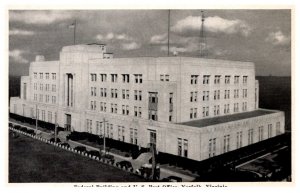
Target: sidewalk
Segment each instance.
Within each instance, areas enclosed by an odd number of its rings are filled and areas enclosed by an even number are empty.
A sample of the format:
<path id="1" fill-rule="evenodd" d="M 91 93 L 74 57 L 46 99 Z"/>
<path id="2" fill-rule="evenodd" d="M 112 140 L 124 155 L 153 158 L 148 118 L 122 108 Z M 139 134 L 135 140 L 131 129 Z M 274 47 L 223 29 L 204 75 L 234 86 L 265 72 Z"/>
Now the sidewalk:
<path id="1" fill-rule="evenodd" d="M 183 182 L 189 182 L 194 180 L 196 176 L 192 175 L 188 175 L 171 170 L 170 170 L 166 168 L 161 168 L 160 171 L 160 177 L 161 179 L 172 175 L 173 176 L 177 176 L 182 178 Z M 115 158 L 115 162 L 117 162 L 125 160 L 132 162 L 132 165 L 136 165 L 139 163 L 134 163 L 137 161 L 130 157 L 126 157 L 116 154 L 110 152 L 106 152 L 109 154 L 114 156 Z M 70 140 L 67 141 L 73 149 L 74 147 L 79 146 L 84 146 L 88 149 L 86 150 L 94 150 L 99 151 L 99 149 L 91 146 L 74 141 Z M 18 121 L 13 120 L 9 120 L 9 122 L 21 125 L 36 130 L 34 129 L 36 128 L 31 125 L 22 123 Z M 43 133 L 47 133 L 46 132 L 39 130 L 39 131 Z M 39 129 L 39 127 L 37 128 Z M 48 134 L 50 134 L 49 132 Z"/>

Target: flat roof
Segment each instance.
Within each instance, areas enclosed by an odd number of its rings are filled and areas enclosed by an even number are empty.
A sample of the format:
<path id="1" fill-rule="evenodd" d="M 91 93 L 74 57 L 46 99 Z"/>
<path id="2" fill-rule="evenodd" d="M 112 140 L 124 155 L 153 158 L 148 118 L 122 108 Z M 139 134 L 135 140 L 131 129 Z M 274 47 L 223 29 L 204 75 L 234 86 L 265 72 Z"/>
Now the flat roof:
<path id="1" fill-rule="evenodd" d="M 270 114 L 277 112 L 278 111 L 266 110 L 261 109 L 257 110 L 248 112 L 235 114 L 217 117 L 210 118 L 197 120 L 180 123 L 177 124 L 184 125 L 195 127 L 199 127 L 199 128 L 208 126 L 213 125 L 225 123 L 239 120 L 246 119 L 259 116 Z"/>

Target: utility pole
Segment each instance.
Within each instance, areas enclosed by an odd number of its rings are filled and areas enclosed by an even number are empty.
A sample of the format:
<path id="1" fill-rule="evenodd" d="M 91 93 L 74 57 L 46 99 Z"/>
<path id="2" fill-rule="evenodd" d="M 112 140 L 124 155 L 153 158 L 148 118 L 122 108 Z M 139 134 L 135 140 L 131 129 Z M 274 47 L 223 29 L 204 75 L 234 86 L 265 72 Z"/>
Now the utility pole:
<path id="1" fill-rule="evenodd" d="M 157 174 L 156 169 L 156 163 L 157 165 L 156 160 L 156 144 L 153 143 L 151 147 L 152 155 L 152 180 L 155 181 L 156 179 Z"/>
<path id="2" fill-rule="evenodd" d="M 170 12 L 172 11 L 168 10 L 168 40 L 167 45 L 168 43 L 167 47 L 168 45 L 168 56 L 169 56 L 170 42 Z"/>
<path id="3" fill-rule="evenodd" d="M 57 111 L 55 114 L 55 132 L 54 130 L 55 134 L 55 143 L 57 143 Z"/>
<path id="4" fill-rule="evenodd" d="M 37 134 L 38 128 L 37 130 L 38 124 L 38 112 L 37 103 L 36 106 L 36 126 L 35 129 Z"/>
<path id="5" fill-rule="evenodd" d="M 104 117 L 103 119 L 103 124 L 104 130 L 103 143 L 104 154 L 106 154 L 106 134 L 105 129 L 106 131 L 105 123 L 109 121 L 104 120 L 106 119 Z"/>
<path id="6" fill-rule="evenodd" d="M 199 45 L 200 58 L 204 58 L 207 57 L 207 47 L 206 36 L 204 27 L 206 26 L 204 26 L 205 18 L 204 11 L 201 11 L 201 28 L 200 30 Z"/>

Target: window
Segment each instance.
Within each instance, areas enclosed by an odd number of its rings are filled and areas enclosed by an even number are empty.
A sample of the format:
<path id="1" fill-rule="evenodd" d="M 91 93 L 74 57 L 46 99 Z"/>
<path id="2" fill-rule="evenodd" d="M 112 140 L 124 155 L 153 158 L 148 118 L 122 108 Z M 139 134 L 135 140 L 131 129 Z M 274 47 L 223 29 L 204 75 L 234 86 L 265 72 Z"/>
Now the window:
<path id="1" fill-rule="evenodd" d="M 49 73 L 45 73 L 46 78 L 48 81 L 49 77 Z"/>
<path id="2" fill-rule="evenodd" d="M 209 116 L 209 107 L 203 107 L 203 109 L 202 116 L 205 117 Z"/>
<path id="3" fill-rule="evenodd" d="M 49 103 L 49 95 L 45 95 L 46 97 L 46 103 Z"/>
<path id="4" fill-rule="evenodd" d="M 41 93 L 39 96 L 39 102 L 43 102 L 43 95 Z"/>
<path id="5" fill-rule="evenodd" d="M 198 75 L 191 75 L 191 84 L 197 84 L 198 80 Z"/>
<path id="6" fill-rule="evenodd" d="M 263 132 L 263 126 L 261 126 L 258 128 L 259 132 L 259 139 L 257 140 L 262 141 L 263 139 L 263 134 L 264 130 Z"/>
<path id="7" fill-rule="evenodd" d="M 138 115 L 138 107 L 136 106 L 134 106 L 134 116 L 137 117 Z"/>
<path id="8" fill-rule="evenodd" d="M 237 149 L 242 147 L 242 131 L 238 131 L 240 132 L 237 132 Z"/>
<path id="9" fill-rule="evenodd" d="M 96 101 L 90 101 L 91 106 L 91 110 L 96 110 Z"/>
<path id="10" fill-rule="evenodd" d="M 54 84 L 52 84 L 52 92 L 56 92 L 56 85 Z"/>
<path id="11" fill-rule="evenodd" d="M 113 138 L 113 124 L 110 124 L 110 136 L 108 137 Z"/>
<path id="12" fill-rule="evenodd" d="M 130 80 L 128 79 L 130 79 L 129 74 L 122 74 L 122 77 L 123 83 L 129 83 Z"/>
<path id="13" fill-rule="evenodd" d="M 224 99 L 229 99 L 230 97 L 230 90 L 225 90 Z"/>
<path id="14" fill-rule="evenodd" d="M 239 112 L 239 103 L 234 103 L 234 112 Z"/>
<path id="15" fill-rule="evenodd" d="M 56 73 L 52 73 L 52 80 L 56 80 Z"/>
<path id="16" fill-rule="evenodd" d="M 243 89 L 243 98 L 247 98 L 247 89 Z"/>
<path id="17" fill-rule="evenodd" d="M 129 99 L 129 90 L 126 90 L 126 99 Z"/>
<path id="18" fill-rule="evenodd" d="M 141 102 L 142 98 L 142 91 L 139 91 L 139 99 Z"/>
<path id="19" fill-rule="evenodd" d="M 107 74 L 100 74 L 101 82 L 106 82 L 107 80 Z"/>
<path id="20" fill-rule="evenodd" d="M 96 82 L 97 80 L 97 74 L 90 74 L 91 76 L 91 80 L 92 82 Z"/>
<path id="21" fill-rule="evenodd" d="M 169 75 L 165 74 L 161 74 L 160 77 L 160 81 L 164 81 L 168 82 L 169 80 Z"/>
<path id="22" fill-rule="evenodd" d="M 111 82 L 117 82 L 117 74 L 111 74 Z"/>
<path id="23" fill-rule="evenodd" d="M 104 97 L 108 96 L 107 95 L 107 90 L 108 89 L 104 88 Z"/>
<path id="24" fill-rule="evenodd" d="M 37 79 L 37 72 L 34 72 L 34 79 Z"/>
<path id="25" fill-rule="evenodd" d="M 56 104 L 56 96 L 52 96 L 52 104 Z"/>
<path id="26" fill-rule="evenodd" d="M 234 84 L 239 84 L 239 76 L 234 76 Z"/>
<path id="27" fill-rule="evenodd" d="M 137 96 L 138 91 L 136 90 L 134 90 L 134 100 L 138 100 L 138 94 Z"/>
<path id="28" fill-rule="evenodd" d="M 34 101 L 37 101 L 37 94 L 34 94 Z"/>
<path id="29" fill-rule="evenodd" d="M 249 129 L 248 132 L 248 145 L 253 144 L 253 129 Z"/>
<path id="30" fill-rule="evenodd" d="M 239 98 L 239 89 L 234 89 L 234 98 Z"/>
<path id="31" fill-rule="evenodd" d="M 225 84 L 230 84 L 230 80 L 231 76 L 227 75 L 225 77 Z"/>
<path id="32" fill-rule="evenodd" d="M 158 120 L 157 117 L 157 111 L 153 110 L 149 110 L 148 114 L 149 112 L 149 119 L 152 120 L 157 121 Z"/>
<path id="33" fill-rule="evenodd" d="M 224 114 L 229 114 L 230 112 L 229 104 L 225 104 L 224 107 Z"/>
<path id="34" fill-rule="evenodd" d="M 180 138 L 178 138 L 178 156 L 182 156 L 182 139 Z"/>
<path id="35" fill-rule="evenodd" d="M 243 84 L 247 84 L 247 82 L 248 76 L 243 76 Z"/>
<path id="36" fill-rule="evenodd" d="M 209 91 L 203 91 L 203 101 L 209 101 Z"/>
<path id="37" fill-rule="evenodd" d="M 186 139 L 184 139 L 184 149 L 183 156 L 187 158 L 188 156 L 188 140 Z"/>
<path id="38" fill-rule="evenodd" d="M 96 93 L 96 87 L 91 87 L 91 96 L 96 96 L 97 91 Z"/>
<path id="39" fill-rule="evenodd" d="M 225 135 L 224 137 L 223 152 L 225 153 L 229 151 L 230 151 L 230 135 Z"/>
<path id="40" fill-rule="evenodd" d="M 111 98 L 117 98 L 118 96 L 118 90 L 116 89 L 111 89 Z"/>
<path id="41" fill-rule="evenodd" d="M 220 114 L 220 106 L 218 105 L 214 105 L 214 115 L 216 116 Z"/>
<path id="42" fill-rule="evenodd" d="M 50 89 L 50 85 L 48 84 L 46 84 L 46 91 L 49 91 Z"/>
<path id="43" fill-rule="evenodd" d="M 34 90 L 37 90 L 37 83 L 34 83 Z"/>
<path id="44" fill-rule="evenodd" d="M 40 79 L 43 79 L 43 73 L 39 73 L 40 75 Z"/>
<path id="45" fill-rule="evenodd" d="M 48 122 L 52 123 L 52 112 L 50 111 L 48 111 Z"/>
<path id="46" fill-rule="evenodd" d="M 247 111 L 247 102 L 243 102 L 242 105 L 243 105 L 242 108 L 243 111 Z"/>
<path id="47" fill-rule="evenodd" d="M 134 144 L 136 144 L 137 146 L 138 140 L 138 134 L 137 129 L 134 129 Z"/>
<path id="48" fill-rule="evenodd" d="M 209 84 L 210 75 L 203 75 L 203 84 Z"/>
<path id="49" fill-rule="evenodd" d="M 220 84 L 220 80 L 221 76 L 219 75 L 215 75 L 214 84 Z"/>
<path id="50" fill-rule="evenodd" d="M 98 135 L 102 135 L 102 123 L 100 121 L 96 121 L 96 133 L 94 134 Z"/>
<path id="51" fill-rule="evenodd" d="M 209 154 L 209 158 L 212 157 L 214 157 L 216 154 L 216 138 L 211 138 L 213 139 L 209 139 L 209 151 L 208 149 Z"/>
<path id="52" fill-rule="evenodd" d="M 137 129 L 130 128 L 130 143 L 138 145 L 137 144 Z"/>
<path id="53" fill-rule="evenodd" d="M 135 79 L 135 83 L 142 83 L 143 79 L 142 81 L 142 74 L 134 74 Z"/>
<path id="54" fill-rule="evenodd" d="M 272 124 L 268 124 L 268 138 L 271 138 L 272 136 Z"/>
<path id="55" fill-rule="evenodd" d="M 43 91 L 43 84 L 40 84 L 40 90 Z"/>
<path id="56" fill-rule="evenodd" d="M 220 90 L 215 90 L 214 93 L 214 100 L 219 100 L 220 98 Z"/>
<path id="57" fill-rule="evenodd" d="M 42 110 L 42 121 L 45 121 L 45 110 Z"/>
<path id="58" fill-rule="evenodd" d="M 92 133 L 92 120 L 88 119 L 86 119 L 86 130 L 88 133 Z"/>
<path id="59" fill-rule="evenodd" d="M 277 135 L 281 134 L 280 127 L 280 122 L 276 122 L 276 135 Z"/>
<path id="60" fill-rule="evenodd" d="M 122 99 L 125 99 L 125 95 L 126 97 L 125 93 L 125 89 L 122 89 Z"/>
<path id="61" fill-rule="evenodd" d="M 190 102 L 197 102 L 197 91 L 193 92 L 191 92 Z"/>

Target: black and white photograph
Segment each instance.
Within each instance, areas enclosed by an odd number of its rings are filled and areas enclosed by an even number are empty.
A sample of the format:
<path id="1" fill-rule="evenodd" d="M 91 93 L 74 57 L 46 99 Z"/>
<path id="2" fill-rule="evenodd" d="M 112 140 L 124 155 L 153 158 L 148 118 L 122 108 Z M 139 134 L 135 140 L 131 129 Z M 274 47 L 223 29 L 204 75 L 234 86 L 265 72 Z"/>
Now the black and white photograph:
<path id="1" fill-rule="evenodd" d="M 279 8 L 203 9 L 199 6 L 194 9 L 104 9 L 98 7 L 91 9 L 8 9 L 8 94 L 7 127 L 8 153 L 8 183 L 109 183 L 116 182 L 121 184 L 141 182 L 155 184 L 175 184 L 203 182 L 263 182 L 294 183 L 292 161 L 292 69 L 292 8 Z"/>

